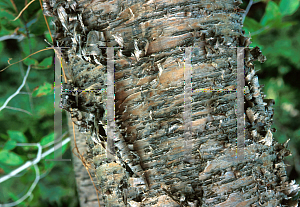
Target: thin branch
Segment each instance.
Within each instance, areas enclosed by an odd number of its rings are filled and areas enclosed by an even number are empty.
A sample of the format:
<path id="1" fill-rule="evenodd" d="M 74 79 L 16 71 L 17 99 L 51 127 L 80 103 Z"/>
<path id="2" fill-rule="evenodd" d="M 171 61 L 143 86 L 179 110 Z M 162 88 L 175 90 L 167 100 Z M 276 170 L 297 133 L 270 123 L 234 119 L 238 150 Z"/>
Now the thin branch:
<path id="1" fill-rule="evenodd" d="M 29 95 L 29 99 L 31 110 L 34 114 L 34 110 L 32 98 L 32 94 L 29 87 L 27 82 L 26 81 L 25 86 L 27 91 Z M 21 73 L 24 78 L 24 71 L 23 64 L 21 64 L 21 61 L 19 64 Z M 31 50 L 31 45 L 29 40 L 30 52 Z M 28 35 L 27 33 L 28 39 L 30 39 Z M 25 27 L 27 28 L 26 25 Z"/>
<path id="2" fill-rule="evenodd" d="M 42 49 L 29 55 L 21 60 L 20 60 L 16 62 L 11 64 L 9 61 L 13 58 L 10 58 L 8 61 L 9 65 L 3 69 L 1 70 L 0 71 L 1 72 L 2 72 L 8 68 L 9 67 L 22 61 L 33 55 L 34 55 L 43 51 L 52 49 L 54 48 L 44 48 L 46 49 Z"/>
<path id="3" fill-rule="evenodd" d="M 21 15 L 27 8 L 30 4 L 34 2 L 36 0 L 33 0 L 25 6 L 20 12 L 18 16 L 13 20 L 11 21 L 14 21 L 18 19 Z"/>
<path id="4" fill-rule="evenodd" d="M 16 175 L 20 172 L 24 170 L 33 165 L 37 164 L 41 159 L 42 145 L 41 147 L 40 143 L 18 143 L 17 146 L 34 146 L 38 147 L 38 149 L 37 158 L 32 161 L 28 161 L 24 164 L 18 168 L 14 170 L 8 174 L 0 178 L 0 183 L 1 183 L 9 179 L 10 178 L 14 177 Z"/>
<path id="5" fill-rule="evenodd" d="M 17 94 L 18 96 L 18 94 L 25 84 L 27 78 L 31 68 L 31 66 L 29 65 L 26 73 L 23 79 L 23 81 L 21 85 L 14 94 L 11 95 L 5 102 L 1 108 L 0 106 L 0 111 L 2 111 L 5 107 L 6 109 L 6 107 L 10 100 L 16 96 Z"/>
<path id="6" fill-rule="evenodd" d="M 52 35 L 50 29 L 46 16 L 44 14 L 44 12 L 43 12 L 43 16 L 44 16 L 45 22 L 47 26 L 48 32 L 49 30 L 50 37 L 52 41 L 53 45 L 54 44 Z M 44 9 L 42 5 L 42 4 L 41 0 L 39 0 L 42 11 L 43 11 L 44 11 Z"/>
<path id="7" fill-rule="evenodd" d="M 251 33 L 251 37 L 252 36 L 256 35 L 264 31 L 265 30 L 266 30 L 270 28 L 271 27 L 267 25 L 267 26 L 264 27 L 256 31 Z"/>
<path id="8" fill-rule="evenodd" d="M 6 106 L 5 108 L 9 109 L 23 112 L 28 114 L 32 116 L 32 113 L 26 110 L 14 107 Z"/>
<path id="9" fill-rule="evenodd" d="M 25 195 L 24 194 L 21 198 L 14 202 L 4 204 L 0 204 L 1 207 L 3 206 L 4 207 L 11 207 L 16 206 L 22 202 L 28 197 L 32 194 L 32 192 L 36 186 L 38 182 L 40 179 L 40 172 L 38 166 L 35 164 L 33 165 L 36 173 L 36 176 L 34 181 Z"/>
<path id="10" fill-rule="evenodd" d="M 29 95 L 33 93 L 27 92 L 19 92 L 19 94 L 25 94 Z"/>
<path id="11" fill-rule="evenodd" d="M 41 159 L 58 149 L 60 149 L 58 145 L 58 144 L 44 153 L 42 155 L 42 146 L 38 143 L 18 143 L 17 146 L 37 146 L 38 148 L 37 158 L 32 161 L 27 161 L 25 164 L 18 168 L 13 171 L 7 175 L 0 178 L 0 183 L 1 183 L 12 177 L 15 177 L 15 175 L 33 165 L 36 173 L 36 176 L 34 181 L 29 189 L 26 194 L 16 201 L 11 203 L 1 204 L 0 205 L 2 207 L 10 207 L 15 206 L 22 202 L 28 197 L 32 195 L 32 192 L 41 178 L 40 176 L 40 172 L 38 167 L 37 164 Z M 63 142 L 59 144 L 61 146 L 67 144 L 70 140 L 70 138 L 66 138 Z"/>
<path id="12" fill-rule="evenodd" d="M 55 140 L 50 142 L 43 146 L 43 148 L 45 148 L 49 147 L 49 146 L 57 143 L 57 140 L 62 140 L 62 138 L 69 132 L 67 131 L 63 133 L 59 138 Z"/>
<path id="13" fill-rule="evenodd" d="M 40 143 L 18 143 L 17 146 L 36 146 L 39 148 L 38 151 L 37 158 L 32 161 L 28 161 L 24 164 L 18 168 L 6 175 L 0 178 L 0 183 L 1 183 L 16 175 L 20 172 L 26 169 L 31 166 L 36 164 L 42 159 L 56 150 L 61 149 L 60 146 L 62 146 L 66 144 L 70 141 L 70 138 L 68 137 L 59 144 L 56 145 L 45 152 L 41 154 L 42 150 L 42 145 L 41 147 Z"/>
<path id="14" fill-rule="evenodd" d="M 79 159 L 83 162 L 82 163 L 86 169 L 93 184 L 97 194 L 97 198 L 99 206 L 100 207 L 101 207 L 99 197 L 99 191 L 98 191 L 94 181 L 93 180 L 93 179 L 90 172 L 89 173 L 89 169 L 85 161 L 85 159 L 80 153 L 76 143 L 75 130 L 75 126 L 73 121 L 72 123 L 73 130 L 74 142 L 74 148 L 72 149 L 72 153 Z M 76 149 L 77 153 L 76 155 L 73 150 Z"/>
<path id="15" fill-rule="evenodd" d="M 10 39 L 16 39 L 20 42 L 21 41 L 25 38 L 23 35 L 18 35 L 15 34 L 11 35 L 7 35 L 0 37 L 0 41 L 4 41 Z"/>
<path id="16" fill-rule="evenodd" d="M 247 15 L 253 3 L 253 0 L 250 0 L 248 4 L 244 14 L 243 13 L 243 17 L 242 22 L 244 23 L 245 18 Z"/>

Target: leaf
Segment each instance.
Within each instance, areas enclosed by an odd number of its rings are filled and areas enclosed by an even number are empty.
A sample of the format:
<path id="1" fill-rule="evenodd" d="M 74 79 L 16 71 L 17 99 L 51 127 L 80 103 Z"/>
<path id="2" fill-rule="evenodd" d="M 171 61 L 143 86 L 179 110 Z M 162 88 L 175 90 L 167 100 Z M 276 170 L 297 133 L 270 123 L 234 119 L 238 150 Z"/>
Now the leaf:
<path id="1" fill-rule="evenodd" d="M 291 15 L 296 12 L 299 7 L 300 2 L 298 1 L 300 0 L 281 0 L 279 6 L 281 14 L 285 16 L 287 15 Z"/>
<path id="2" fill-rule="evenodd" d="M 13 201 L 17 201 L 19 198 L 16 194 L 12 192 L 8 192 L 9 196 L 9 197 L 13 199 Z"/>
<path id="3" fill-rule="evenodd" d="M 11 139 L 11 140 L 15 140 L 17 142 L 21 142 L 23 143 L 28 142 L 27 139 L 23 133 L 19 131 L 8 130 L 7 132 L 9 136 Z"/>
<path id="4" fill-rule="evenodd" d="M 37 11 L 37 21 L 32 24 L 29 28 L 30 32 L 36 35 L 40 35 L 44 34 L 44 33 L 47 29 L 47 27 L 45 23 L 45 20 L 43 15 L 43 11 L 41 9 L 38 13 Z"/>
<path id="5" fill-rule="evenodd" d="M 32 96 L 35 97 L 45 96 L 51 94 L 53 94 L 53 88 L 54 88 L 52 84 L 45 82 L 44 85 L 36 87 L 33 91 Z"/>
<path id="6" fill-rule="evenodd" d="M 35 49 L 39 47 L 40 45 L 39 46 L 37 41 L 39 40 L 36 38 L 29 38 L 31 39 L 26 38 L 24 39 L 20 43 L 22 50 L 23 56 L 24 58 L 31 54 L 30 48 L 34 48 Z"/>
<path id="7" fill-rule="evenodd" d="M 53 141 L 54 141 L 54 133 L 52 133 L 48 135 L 44 137 L 43 137 L 40 143 L 42 146 L 43 146 Z"/>
<path id="8" fill-rule="evenodd" d="M 42 63 L 41 61 L 36 67 L 35 65 L 35 68 L 40 69 L 47 69 L 51 67 L 53 58 L 52 57 L 48 57 L 48 58 L 43 59 Z"/>
<path id="9" fill-rule="evenodd" d="M 253 32 L 254 32 L 262 28 L 262 25 L 254 19 L 249 17 L 246 17 L 244 23 L 244 27 L 248 29 L 248 31 Z"/>
<path id="10" fill-rule="evenodd" d="M 44 166 L 46 171 L 49 171 L 55 166 L 54 162 L 44 162 Z M 53 159 L 53 155 L 51 156 L 48 155 L 44 158 L 47 159 Z"/>
<path id="11" fill-rule="evenodd" d="M 0 12 L 0 25 L 4 27 L 8 30 L 12 31 L 16 29 L 18 26 L 19 28 L 23 27 L 23 24 L 20 19 L 16 20 L 17 21 L 12 21 L 15 17 L 12 11 L 1 9 Z"/>
<path id="12" fill-rule="evenodd" d="M 5 134 L 1 133 L 0 136 L 1 138 L 6 139 L 10 139 L 8 138 L 10 137 Z M 1 105 L 1 104 L 0 103 L 0 105 Z"/>
<path id="13" fill-rule="evenodd" d="M 0 151 L 0 162 L 5 164 L 15 166 L 15 165 L 19 165 L 23 163 L 24 163 L 24 161 L 20 156 L 13 152 L 11 152 L 7 150 L 4 150 Z"/>
<path id="14" fill-rule="evenodd" d="M 49 96 L 44 96 L 39 98 L 40 101 L 44 103 L 43 104 L 37 105 L 35 110 L 37 115 L 37 116 L 41 118 L 43 116 L 49 115 L 53 116 L 54 112 L 54 95 L 47 95 Z M 52 130 L 53 132 L 53 129 Z"/>
<path id="15" fill-rule="evenodd" d="M 16 141 L 14 140 L 8 140 L 5 144 L 3 149 L 10 150 L 14 149 L 16 146 Z"/>
<path id="16" fill-rule="evenodd" d="M 0 1 L 0 8 L 3 8 L 3 10 L 7 10 L 14 11 L 14 8 L 13 10 L 12 6 L 9 1 L 5 1 L 4 0 Z M 0 11 L 0 15 L 2 12 L 3 11 Z"/>
<path id="17" fill-rule="evenodd" d="M 280 24 L 282 16 L 280 12 L 280 10 L 276 3 L 272 1 L 269 1 L 267 5 L 265 13 L 261 20 L 260 24 L 264 26 L 268 24 L 275 24 L 279 22 Z"/>
<path id="18" fill-rule="evenodd" d="M 28 66 L 31 65 L 37 65 L 38 63 L 38 61 L 36 59 L 29 57 L 27 58 L 23 61 L 24 64 Z"/>
<path id="19" fill-rule="evenodd" d="M 36 19 L 38 15 L 38 12 L 42 11 L 41 8 L 41 7 L 38 1 L 33 2 L 29 7 L 26 8 L 26 9 L 23 13 L 22 15 L 25 21 L 26 22 L 28 23 L 34 19 Z M 44 23 L 43 23 L 44 25 L 39 25 L 43 27 L 46 24 Z M 25 8 L 24 7 L 24 2 L 23 5 L 21 9 Z M 20 4 L 22 2 L 18 3 Z M 20 1 L 21 1 L 22 0 L 18 0 Z"/>

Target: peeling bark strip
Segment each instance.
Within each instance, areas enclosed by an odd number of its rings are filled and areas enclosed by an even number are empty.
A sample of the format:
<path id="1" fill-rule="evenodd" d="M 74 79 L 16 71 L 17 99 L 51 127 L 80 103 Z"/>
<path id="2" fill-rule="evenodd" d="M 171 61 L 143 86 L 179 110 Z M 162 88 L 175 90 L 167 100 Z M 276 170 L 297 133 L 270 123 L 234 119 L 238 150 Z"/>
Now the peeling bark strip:
<path id="1" fill-rule="evenodd" d="M 244 127 L 245 127 L 244 106 L 244 88 L 245 84 L 244 73 L 244 48 L 237 48 L 237 109 L 236 107 L 237 113 L 237 157 L 241 162 L 241 159 L 244 159 L 244 145 L 245 145 L 244 141 L 245 135 L 245 131 Z"/>
<path id="2" fill-rule="evenodd" d="M 247 47 L 251 41 L 244 36 L 242 29 L 242 16 L 238 7 L 242 1 L 224 0 L 216 1 L 212 0 L 202 1 L 171 0 L 91 1 L 86 0 L 61 2 L 49 1 L 45 3 L 46 13 L 56 16 L 56 39 L 55 46 L 68 46 L 72 48 L 63 53 L 64 60 L 71 66 L 68 88 L 94 89 L 106 89 L 107 61 L 108 55 L 104 47 L 124 47 L 114 50 L 116 114 L 116 160 L 106 160 L 105 151 L 107 146 L 106 133 L 102 124 L 104 120 L 106 94 L 98 90 L 93 93 L 81 92 L 70 94 L 69 107 L 76 109 L 76 123 L 89 132 L 88 141 L 90 161 L 95 166 L 99 189 L 105 206 L 277 206 L 281 204 L 296 202 L 291 199 L 298 191 L 298 186 L 293 182 L 288 182 L 282 157 L 290 155 L 285 145 L 273 142 L 271 128 L 273 112 L 272 101 L 264 99 L 252 61 L 259 60 L 263 62 L 265 58 L 257 47 L 252 49 L 245 48 L 245 100 L 244 107 L 246 131 L 244 153 L 244 159 L 234 159 L 236 152 L 237 125 L 235 112 L 236 98 L 237 57 L 236 50 L 230 47 Z M 191 53 L 191 64 L 193 68 L 193 91 L 211 91 L 193 94 L 191 108 L 192 135 L 189 144 L 192 148 L 188 162 L 183 159 L 185 155 L 185 123 L 183 119 L 184 105 L 184 50 L 178 47 L 194 47 Z M 91 34 L 98 36 L 99 41 L 90 45 L 89 41 Z M 95 51 L 92 55 L 88 55 L 87 50 Z M 99 143 L 94 141 L 96 136 L 100 139 Z M 77 96 L 78 106 L 74 103 Z"/>
<path id="3" fill-rule="evenodd" d="M 107 112 L 107 146 L 108 146 L 106 150 L 107 152 L 107 158 L 112 160 L 115 154 L 114 145 L 114 141 L 115 121 L 115 116 L 114 95 L 114 53 L 113 48 L 107 48 L 108 59 L 107 60 L 107 75 L 108 73 L 107 79 L 108 83 L 107 90 L 108 97 L 107 95 L 107 106 L 106 104 Z"/>
<path id="4" fill-rule="evenodd" d="M 191 161 L 191 154 L 193 146 L 190 141 L 192 140 L 192 124 L 191 119 L 192 113 L 191 104 L 192 98 L 191 75 L 191 48 L 186 48 L 185 51 L 185 57 L 184 74 L 184 78 L 185 82 L 184 87 L 184 111 L 183 115 L 185 131 L 184 135 L 185 137 L 184 146 L 184 150 L 186 154 L 184 157 L 186 162 L 187 161 Z"/>
<path id="5" fill-rule="evenodd" d="M 47 161 L 71 161 L 71 159 L 63 159 L 62 157 L 62 122 L 61 124 L 62 116 L 61 110 L 59 106 L 59 105 L 61 97 L 60 90 L 55 90 L 55 103 L 54 110 L 55 108 L 54 119 L 54 128 L 55 142 L 59 143 L 58 144 L 57 148 L 61 150 L 54 150 L 54 155 L 55 159 L 47 159 Z M 55 87 L 59 89 L 61 88 L 61 79 L 60 81 L 61 75 L 61 59 L 59 58 L 61 53 L 60 48 L 57 48 L 59 55 L 57 56 L 56 54 L 55 59 L 55 77 L 54 84 L 55 82 Z"/>

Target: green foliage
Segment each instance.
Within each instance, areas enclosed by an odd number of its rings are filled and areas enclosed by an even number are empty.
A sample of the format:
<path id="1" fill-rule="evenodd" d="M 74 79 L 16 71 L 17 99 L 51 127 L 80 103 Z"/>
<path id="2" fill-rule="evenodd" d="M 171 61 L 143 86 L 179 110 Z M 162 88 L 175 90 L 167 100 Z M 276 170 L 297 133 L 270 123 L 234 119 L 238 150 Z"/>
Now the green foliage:
<path id="1" fill-rule="evenodd" d="M 37 97 L 53 94 L 53 85 L 49 83 L 45 82 L 43 86 L 37 86 L 34 90 L 32 94 L 33 97 Z"/>
<path id="2" fill-rule="evenodd" d="M 27 142 L 27 139 L 23 133 L 19 131 L 15 131 L 9 130 L 7 131 L 9 136 L 11 140 L 13 140 L 17 142 L 23 142 L 21 143 Z"/>
<path id="3" fill-rule="evenodd" d="M 275 26 L 276 24 L 280 24 L 281 18 L 282 20 L 281 14 L 279 8 L 275 2 L 271 1 L 269 1 L 266 8 L 265 13 L 260 22 L 261 25 L 264 26 L 270 24 L 268 25 Z"/>
<path id="4" fill-rule="evenodd" d="M 26 162 L 36 159 L 38 150 L 37 146 L 17 146 L 18 143 L 39 143 L 44 147 L 43 152 L 54 146 L 53 144 L 48 144 L 54 141 L 54 125 L 53 121 L 54 113 L 54 86 L 53 61 L 54 51 L 50 50 L 31 55 L 31 54 L 50 46 L 44 42 L 44 38 L 51 42 L 50 34 L 47 29 L 40 5 L 38 1 L 33 2 L 16 21 L 12 21 L 29 1 L 19 0 L 0 0 L 0 37 L 12 35 L 20 38 L 20 42 L 16 39 L 10 39 L 0 42 L 0 71 L 8 65 L 8 59 L 12 64 L 23 59 L 20 63 L 12 65 L 4 71 L 0 73 L 0 107 L 13 94 L 14 94 L 22 82 L 28 66 L 31 65 L 31 70 L 29 74 L 25 85 L 18 94 L 8 103 L 8 107 L 0 111 L 0 177 L 11 172 Z M 78 202 L 75 187 L 75 180 L 71 162 L 62 162 L 46 161 L 46 159 L 54 159 L 54 153 L 50 153 L 46 158 L 41 160 L 38 164 L 41 177 L 31 196 L 17 206 L 29 206 L 33 207 L 46 206 L 77 206 Z M 27 170 L 23 171 L 16 176 L 0 184 L 0 204 L 12 202 L 17 200 L 26 193 L 35 179 L 36 174 L 33 167 L 29 167 Z M 68 143 L 60 149 L 63 154 L 62 158 L 70 158 L 70 151 Z M 63 132 L 67 130 L 67 125 L 63 124 Z M 14 7 L 12 3 L 16 5 L 17 11 Z M 51 19 L 47 17 L 49 23 Z M 53 201 L 48 200 L 53 197 Z M 29 54 L 29 58 L 25 59 Z"/>
<path id="5" fill-rule="evenodd" d="M 282 15 L 291 15 L 296 12 L 299 7 L 299 2 L 300 4 L 299 0 L 281 0 L 279 6 L 280 10 Z"/>
<path id="6" fill-rule="evenodd" d="M 44 59 L 37 65 L 37 69 L 49 69 L 52 65 L 52 57 L 49 57 Z"/>
<path id="7" fill-rule="evenodd" d="M 263 26 L 255 20 L 249 17 L 247 17 L 246 19 L 245 17 L 244 25 L 244 29 L 252 33 L 253 32 L 257 31 L 263 28 Z M 245 33 L 248 34 L 248 32 Z"/>
<path id="8" fill-rule="evenodd" d="M 1 6 L 2 9 L 0 11 L 0 18 L 1 32 L 0 34 L 1 36 L 5 34 L 2 33 L 5 33 L 7 31 L 13 30 L 17 28 L 18 27 L 22 27 L 23 25 L 21 20 L 19 19 L 15 21 L 11 21 L 16 17 L 11 11 L 7 10 L 4 10 Z"/>
<path id="9" fill-rule="evenodd" d="M 259 22 L 254 19 L 250 17 L 245 18 L 244 25 L 245 34 L 248 35 L 250 31 L 252 37 L 258 34 L 264 34 L 269 31 L 267 30 L 278 28 L 278 29 L 283 28 L 289 28 L 294 25 L 297 24 L 297 21 L 283 21 L 284 17 L 293 14 L 299 7 L 299 0 L 281 0 L 279 6 L 273 1 L 268 1 L 266 6 L 264 15 L 261 18 L 260 22 Z M 258 3 L 256 2 L 254 1 L 254 3 Z"/>
<path id="10" fill-rule="evenodd" d="M 15 148 L 16 147 L 16 143 L 18 143 L 14 140 L 8 140 L 5 144 L 3 148 L 5 150 L 11 150 Z"/>
<path id="11" fill-rule="evenodd" d="M 5 149 L 4 149 L 0 151 L 0 161 L 2 164 L 11 165 L 19 165 L 24 163 L 24 160 L 21 158 L 22 157 L 13 152 L 11 152 Z"/>
<path id="12" fill-rule="evenodd" d="M 298 157 L 300 150 L 299 146 L 300 142 L 300 103 L 298 94 L 300 93 L 300 84 L 299 80 L 300 74 L 300 65 L 299 67 L 300 58 L 300 30 L 298 21 L 300 16 L 299 4 L 299 0 L 280 0 L 280 2 L 276 1 L 265 1 L 265 12 L 263 16 L 254 16 L 246 17 L 244 23 L 245 34 L 250 36 L 253 44 L 249 45 L 253 47 L 257 46 L 261 48 L 263 54 L 267 57 L 267 61 L 263 64 L 256 63 L 256 68 L 260 68 L 258 75 L 260 83 L 266 85 L 263 89 L 267 99 L 274 99 L 275 103 L 274 108 L 275 110 L 273 119 L 275 124 L 272 126 L 278 130 L 274 133 L 274 137 L 278 142 L 282 143 L 291 138 L 289 147 L 294 157 Z M 287 168 L 288 173 L 294 168 L 294 173 L 289 175 L 290 179 L 296 179 L 300 184 L 300 168 L 295 160 L 291 157 L 287 157 L 286 162 L 292 166 Z M 257 22 L 255 19 L 261 19 Z"/>
<path id="13" fill-rule="evenodd" d="M 47 30 L 47 26 L 46 26 L 42 10 L 40 10 L 37 12 L 37 16 L 34 24 L 32 24 L 29 28 L 29 30 L 33 33 L 37 35 L 43 35 L 46 30 Z"/>
<path id="14" fill-rule="evenodd" d="M 52 134 L 47 135 L 44 137 L 42 139 L 40 143 L 42 146 L 43 146 L 49 143 L 54 141 L 54 133 L 50 133 Z"/>
<path id="15" fill-rule="evenodd" d="M 31 65 L 37 65 L 38 63 L 39 62 L 35 59 L 30 57 L 26 59 L 23 61 L 24 64 L 28 66 Z"/>

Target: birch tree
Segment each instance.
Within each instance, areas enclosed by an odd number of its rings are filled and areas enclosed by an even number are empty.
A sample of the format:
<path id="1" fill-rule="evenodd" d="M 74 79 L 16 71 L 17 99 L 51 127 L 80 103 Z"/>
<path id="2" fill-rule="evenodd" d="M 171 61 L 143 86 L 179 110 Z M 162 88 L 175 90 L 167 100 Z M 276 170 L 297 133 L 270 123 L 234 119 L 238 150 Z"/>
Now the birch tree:
<path id="1" fill-rule="evenodd" d="M 258 47 L 249 49 L 250 39 L 244 36 L 242 28 L 242 10 L 238 7 L 242 2 L 238 0 L 172 1 L 162 0 L 64 1 L 49 0 L 44 2 L 44 13 L 56 17 L 55 22 L 56 30 L 54 47 L 70 47 L 62 50 L 62 54 L 66 76 L 64 87 L 67 91 L 63 95 L 62 107 L 71 113 L 74 124 L 78 126 L 88 149 L 84 159 L 92 169 L 93 181 L 98 191 L 101 206 L 264 206 L 297 206 L 297 202 L 291 198 L 298 193 L 298 185 L 287 179 L 283 157 L 290 155 L 286 143 L 280 144 L 273 140 L 272 118 L 274 101 L 266 99 L 255 73 L 253 61 L 258 60 L 264 63 L 265 59 Z M 115 127 L 106 123 L 113 123 L 110 111 L 113 103 L 108 90 L 112 64 L 114 68 Z M 95 201 L 96 197 L 86 195 L 84 207 Z M 115 136 L 109 135 L 113 127 Z M 240 66 L 245 72 L 238 72 Z"/>

